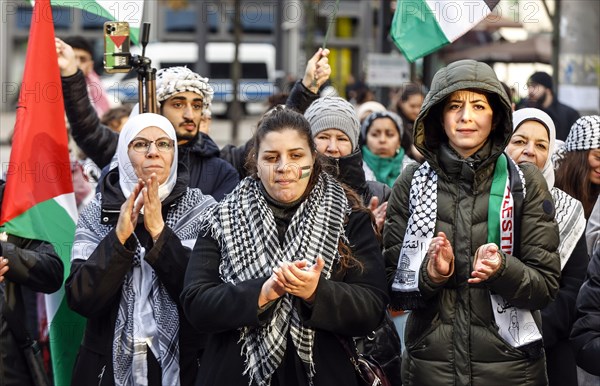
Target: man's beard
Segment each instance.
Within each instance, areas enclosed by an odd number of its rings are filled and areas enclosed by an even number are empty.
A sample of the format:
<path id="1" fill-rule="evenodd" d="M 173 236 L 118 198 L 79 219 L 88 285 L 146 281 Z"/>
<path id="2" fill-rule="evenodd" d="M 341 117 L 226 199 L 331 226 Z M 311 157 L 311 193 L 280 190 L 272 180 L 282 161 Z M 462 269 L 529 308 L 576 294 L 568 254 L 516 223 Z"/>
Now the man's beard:
<path id="1" fill-rule="evenodd" d="M 545 92 L 536 100 L 532 100 L 530 97 L 527 104 L 529 106 L 527 107 L 539 108 L 540 110 L 543 106 L 547 98 L 547 93 Z"/>
<path id="2" fill-rule="evenodd" d="M 198 131 L 196 130 L 195 132 L 191 132 L 175 133 L 177 134 L 176 136 L 178 141 L 188 141 L 193 139 L 198 135 Z"/>
<path id="3" fill-rule="evenodd" d="M 182 127 L 179 127 L 179 130 L 176 131 L 176 135 L 178 142 L 183 141 L 188 141 L 192 140 L 196 138 L 199 132 L 199 126 L 195 124 L 195 130 L 193 131 L 189 131 Z M 187 123 L 191 123 L 189 122 L 184 122 Z"/>

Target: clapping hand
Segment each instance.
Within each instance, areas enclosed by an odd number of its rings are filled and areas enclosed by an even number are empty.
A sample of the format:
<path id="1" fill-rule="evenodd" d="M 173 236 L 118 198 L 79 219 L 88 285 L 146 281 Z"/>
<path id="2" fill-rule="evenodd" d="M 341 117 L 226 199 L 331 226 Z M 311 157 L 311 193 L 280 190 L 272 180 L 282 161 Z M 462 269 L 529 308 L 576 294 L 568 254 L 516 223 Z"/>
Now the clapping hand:
<path id="1" fill-rule="evenodd" d="M 140 211 L 144 204 L 143 200 L 136 201 L 144 185 L 143 181 L 139 179 L 128 199 L 122 204 L 119 216 L 115 230 L 118 240 L 124 245 L 128 238 L 131 236 L 135 229 Z"/>
<path id="2" fill-rule="evenodd" d="M 307 260 L 302 260 L 291 262 L 281 262 L 278 267 L 273 269 L 274 275 L 274 279 L 285 292 L 298 297 L 310 303 L 314 301 L 316 290 L 321 273 L 324 267 L 325 263 L 322 257 L 318 256 L 314 265 L 309 266 Z"/>
<path id="3" fill-rule="evenodd" d="M 144 224 L 146 229 L 154 240 L 158 237 L 164 228 L 165 224 L 162 215 L 162 204 L 158 193 L 159 185 L 157 177 L 154 172 L 146 182 L 145 186 L 142 190 L 144 209 Z"/>
<path id="4" fill-rule="evenodd" d="M 431 280 L 437 283 L 443 283 L 453 272 L 454 255 L 452 247 L 444 232 L 439 232 L 437 237 L 434 237 L 431 242 L 427 254 L 428 252 L 429 259 L 427 267 L 427 272 Z"/>
<path id="5" fill-rule="evenodd" d="M 377 196 L 373 196 L 369 203 L 369 208 L 373 214 L 375 218 L 376 226 L 378 231 L 381 232 L 383 228 L 385 220 L 387 208 L 387 201 L 379 205 L 379 200 Z"/>
<path id="6" fill-rule="evenodd" d="M 472 278 L 468 279 L 468 283 L 473 284 L 477 284 L 487 280 L 499 269 L 501 262 L 501 256 L 497 245 L 493 243 L 489 243 L 481 246 L 476 251 L 473 265 L 475 270 L 471 274 Z"/>

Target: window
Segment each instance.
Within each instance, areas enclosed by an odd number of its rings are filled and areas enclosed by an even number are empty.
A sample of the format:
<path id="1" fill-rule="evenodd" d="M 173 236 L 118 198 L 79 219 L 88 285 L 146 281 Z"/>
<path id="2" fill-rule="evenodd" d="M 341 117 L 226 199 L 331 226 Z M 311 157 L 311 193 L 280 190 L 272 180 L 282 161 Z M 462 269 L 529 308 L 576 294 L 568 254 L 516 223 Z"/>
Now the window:
<path id="1" fill-rule="evenodd" d="M 242 62 L 242 72 L 241 79 L 268 79 L 267 67 L 265 63 L 257 62 Z M 210 78 L 219 79 L 231 79 L 231 63 L 221 62 L 213 62 L 209 64 L 209 68 Z"/>
<path id="2" fill-rule="evenodd" d="M 201 18 L 197 18 L 197 13 L 194 9 L 176 10 L 166 8 L 165 13 L 165 30 L 168 32 L 195 32 L 197 24 L 204 22 L 208 22 L 208 31 L 212 33 L 217 32 L 218 27 L 217 25 L 219 16 L 215 13 L 208 13 Z"/>

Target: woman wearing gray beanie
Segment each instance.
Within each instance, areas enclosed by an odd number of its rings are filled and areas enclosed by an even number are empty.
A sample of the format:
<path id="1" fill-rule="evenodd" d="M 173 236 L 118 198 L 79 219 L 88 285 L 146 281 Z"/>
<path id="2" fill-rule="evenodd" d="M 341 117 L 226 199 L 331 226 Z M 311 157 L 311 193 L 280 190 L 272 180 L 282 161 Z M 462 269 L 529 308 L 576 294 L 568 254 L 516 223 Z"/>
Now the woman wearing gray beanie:
<path id="1" fill-rule="evenodd" d="M 362 197 L 364 204 L 369 206 L 375 215 L 378 226 L 381 230 L 384 220 L 387 200 L 391 191 L 388 187 L 374 181 L 367 181 L 363 171 L 362 154 L 359 148 L 359 140 L 360 124 L 354 107 L 345 99 L 338 97 L 324 97 L 316 100 L 309 106 L 304 115 L 311 125 L 311 130 L 318 152 L 326 157 L 329 164 L 333 166 L 332 171 L 337 179 L 352 188 Z"/>
<path id="2" fill-rule="evenodd" d="M 373 213 L 378 231 L 382 231 L 387 208 L 387 201 L 391 192 L 390 188 L 385 184 L 375 181 L 366 181 L 363 169 L 362 153 L 359 147 L 359 134 L 360 126 L 357 113 L 353 106 L 343 98 L 337 97 L 323 97 L 314 101 L 304 113 L 311 126 L 311 131 L 317 150 L 333 167 L 331 171 L 337 180 L 350 187 L 362 197 L 363 202 Z M 393 386 L 401 385 L 401 341 L 392 321 L 387 315 L 381 325 L 367 338 L 358 339 L 364 353 L 373 356 L 382 366 Z"/>

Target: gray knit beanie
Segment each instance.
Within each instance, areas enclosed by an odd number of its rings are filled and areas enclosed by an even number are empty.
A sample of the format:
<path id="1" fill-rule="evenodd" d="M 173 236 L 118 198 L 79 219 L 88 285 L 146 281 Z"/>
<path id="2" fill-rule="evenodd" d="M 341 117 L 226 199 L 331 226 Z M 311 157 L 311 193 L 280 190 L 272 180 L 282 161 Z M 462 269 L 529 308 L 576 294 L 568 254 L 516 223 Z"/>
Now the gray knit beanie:
<path id="1" fill-rule="evenodd" d="M 330 129 L 338 129 L 348 136 L 351 142 L 353 151 L 358 148 L 360 125 L 355 109 L 348 101 L 340 97 L 322 97 L 313 102 L 305 112 L 304 115 L 310 124 L 313 138 L 322 131 Z"/>

